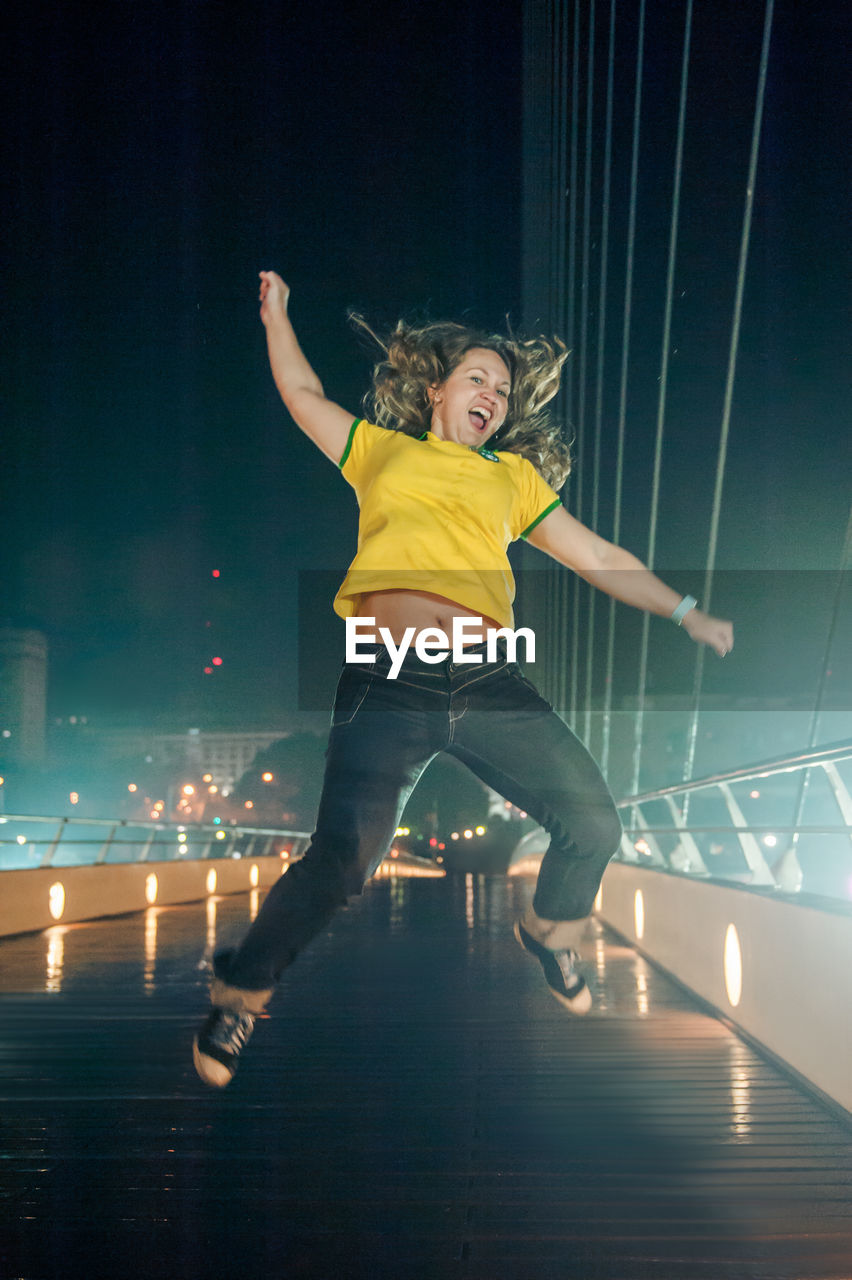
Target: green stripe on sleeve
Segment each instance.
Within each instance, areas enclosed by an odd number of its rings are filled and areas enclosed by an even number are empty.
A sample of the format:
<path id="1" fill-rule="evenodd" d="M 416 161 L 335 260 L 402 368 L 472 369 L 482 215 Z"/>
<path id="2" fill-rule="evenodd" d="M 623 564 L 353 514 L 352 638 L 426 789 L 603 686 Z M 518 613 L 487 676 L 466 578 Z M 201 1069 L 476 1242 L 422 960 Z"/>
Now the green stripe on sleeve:
<path id="1" fill-rule="evenodd" d="M 519 535 L 525 540 L 528 536 L 543 519 L 558 507 L 562 505 L 561 500 L 557 498 Z"/>
<path id="2" fill-rule="evenodd" d="M 363 419 L 356 419 L 351 426 L 346 445 L 338 465 L 341 471 L 351 451 L 356 428 Z"/>

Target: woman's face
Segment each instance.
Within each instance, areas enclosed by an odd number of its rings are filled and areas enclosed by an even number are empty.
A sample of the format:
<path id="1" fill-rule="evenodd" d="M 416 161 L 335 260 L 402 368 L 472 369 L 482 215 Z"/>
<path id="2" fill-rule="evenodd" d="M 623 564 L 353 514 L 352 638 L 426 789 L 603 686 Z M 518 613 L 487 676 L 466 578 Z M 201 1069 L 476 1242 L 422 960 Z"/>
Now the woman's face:
<path id="1" fill-rule="evenodd" d="M 484 444 L 505 421 L 511 387 L 509 370 L 501 357 L 494 351 L 483 348 L 472 348 L 466 352 L 461 361 L 442 384 L 428 389 L 432 411 L 431 431 L 439 438 L 474 447 Z"/>

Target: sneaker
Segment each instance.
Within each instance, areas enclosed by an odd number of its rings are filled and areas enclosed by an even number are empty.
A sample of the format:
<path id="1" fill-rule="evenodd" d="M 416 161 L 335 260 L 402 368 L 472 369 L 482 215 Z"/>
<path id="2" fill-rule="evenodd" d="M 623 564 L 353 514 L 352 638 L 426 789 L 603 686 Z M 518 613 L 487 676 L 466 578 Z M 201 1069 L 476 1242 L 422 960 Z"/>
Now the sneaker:
<path id="1" fill-rule="evenodd" d="M 215 1087 L 224 1087 L 230 1082 L 236 1070 L 240 1054 L 252 1034 L 256 1016 L 245 1011 L 235 1012 L 215 1005 L 207 1017 L 193 1043 L 193 1058 L 196 1071 L 204 1082 Z"/>
<path id="2" fill-rule="evenodd" d="M 570 948 L 552 951 L 543 946 L 527 931 L 519 919 L 514 926 L 515 936 L 522 947 L 540 961 L 548 985 L 555 998 L 577 1016 L 588 1012 L 592 1004 L 591 993 L 584 979 L 576 968 L 580 958 L 577 952 Z"/>

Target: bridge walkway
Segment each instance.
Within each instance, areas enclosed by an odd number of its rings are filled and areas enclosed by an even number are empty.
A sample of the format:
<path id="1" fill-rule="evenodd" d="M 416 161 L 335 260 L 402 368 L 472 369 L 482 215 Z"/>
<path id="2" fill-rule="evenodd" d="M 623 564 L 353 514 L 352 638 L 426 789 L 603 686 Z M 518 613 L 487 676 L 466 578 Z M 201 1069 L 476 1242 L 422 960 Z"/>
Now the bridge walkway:
<path id="1" fill-rule="evenodd" d="M 191 1068 L 189 1044 L 204 1003 L 203 953 L 242 932 L 258 903 L 249 894 L 20 936 L 0 942 L 0 1121 L 4 1154 L 0 1162 L 0 1275 L 28 1280 L 74 1277 L 258 1277 L 472 1280 L 770 1280 L 847 1280 L 852 1274 L 852 1144 L 850 1130 L 618 939 L 589 922 L 581 944 L 597 999 L 587 1019 L 573 1019 L 545 991 L 537 964 L 518 949 L 510 925 L 530 894 L 529 881 L 463 878 L 380 880 L 291 968 L 232 1085 L 221 1093 L 205 1089 Z"/>

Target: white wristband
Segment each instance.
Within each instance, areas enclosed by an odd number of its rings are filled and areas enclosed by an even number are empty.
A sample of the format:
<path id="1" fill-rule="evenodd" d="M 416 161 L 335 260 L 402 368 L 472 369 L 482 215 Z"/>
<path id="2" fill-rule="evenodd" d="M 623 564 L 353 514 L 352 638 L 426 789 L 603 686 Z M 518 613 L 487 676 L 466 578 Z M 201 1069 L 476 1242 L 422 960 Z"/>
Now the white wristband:
<path id="1" fill-rule="evenodd" d="M 686 595 L 672 613 L 671 618 L 678 626 L 682 626 L 686 614 L 696 607 L 698 603 L 696 599 L 690 595 Z"/>

